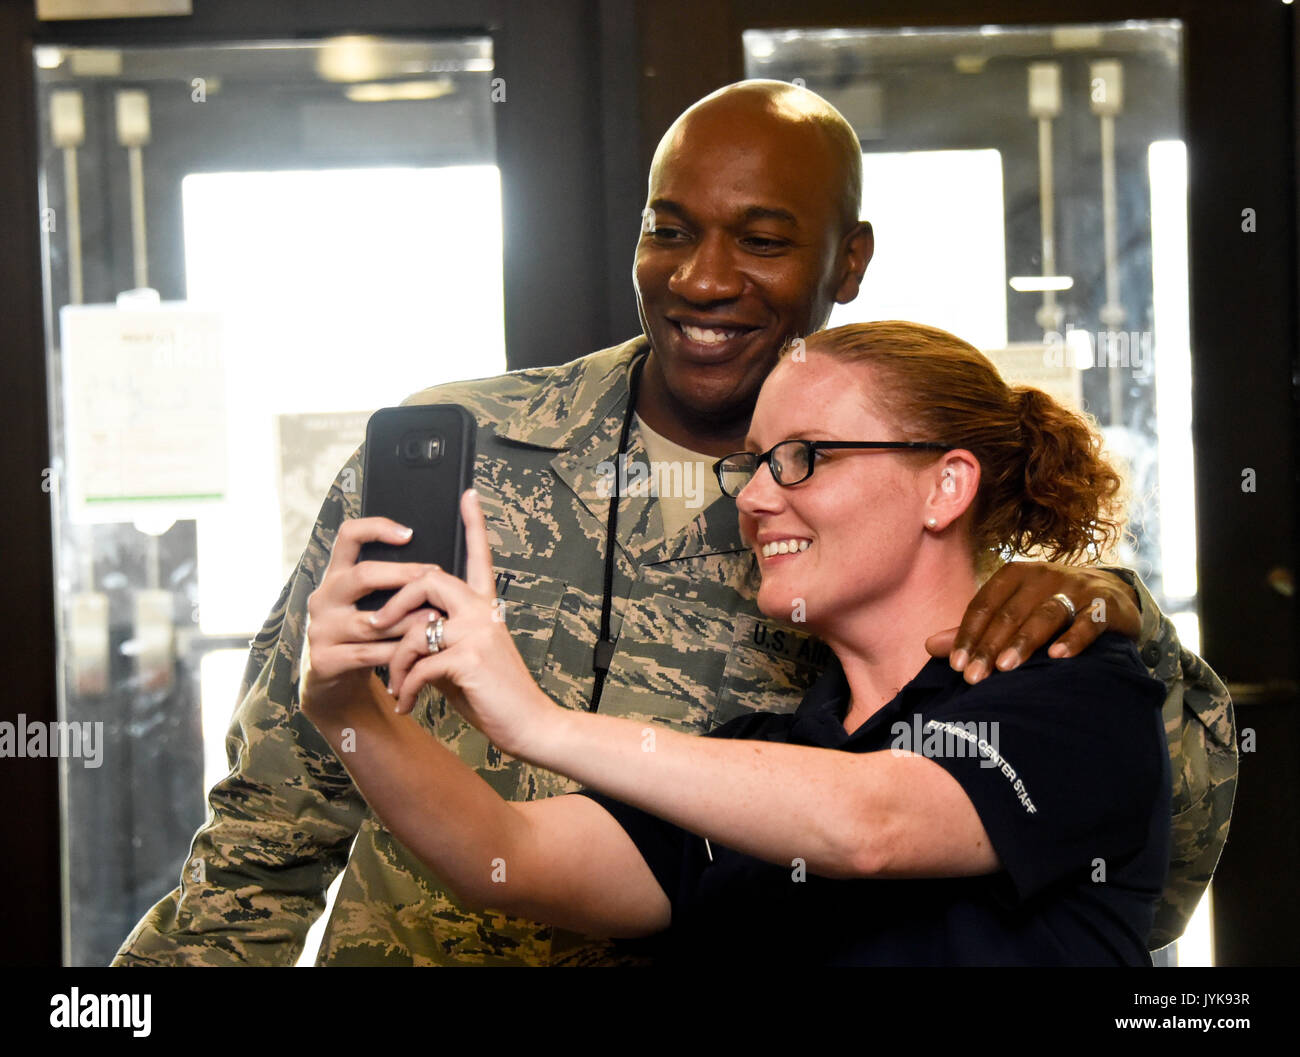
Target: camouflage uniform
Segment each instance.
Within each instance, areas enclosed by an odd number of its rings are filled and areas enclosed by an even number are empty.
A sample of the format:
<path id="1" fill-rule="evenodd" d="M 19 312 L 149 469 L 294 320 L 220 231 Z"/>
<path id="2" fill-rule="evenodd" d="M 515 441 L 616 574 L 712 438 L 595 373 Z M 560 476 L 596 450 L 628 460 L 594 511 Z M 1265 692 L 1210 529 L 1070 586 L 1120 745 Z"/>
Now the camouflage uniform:
<path id="1" fill-rule="evenodd" d="M 610 947 L 548 926 L 459 908 L 430 873 L 376 821 L 330 747 L 297 708 L 298 665 L 309 595 L 321 581 L 339 523 L 359 514 L 361 460 L 358 452 L 336 478 L 300 562 L 253 646 L 226 747 L 233 771 L 210 792 L 211 819 L 196 835 L 178 887 L 150 910 L 123 944 L 113 964 L 293 964 L 339 870 L 347 870 L 321 945 L 317 964 L 578 964 L 613 961 Z M 543 689 L 565 707 L 585 708 L 592 692 L 592 652 L 599 625 L 608 498 L 602 498 L 600 463 L 613 461 L 627 401 L 628 366 L 647 344 L 642 338 L 570 363 L 426 390 L 409 402 L 458 402 L 474 412 L 480 427 L 476 473 L 509 627 L 525 662 Z M 716 501 L 680 535 L 665 541 L 656 501 L 632 495 L 621 499 L 612 627 L 618 641 L 599 711 L 700 733 L 750 710 L 793 711 L 829 655 L 826 646 L 789 626 L 761 617 L 754 605 L 757 570 L 739 535 L 734 503 Z M 451 747 L 505 798 L 530 799 L 572 790 L 576 783 L 504 756 L 428 689 L 415 709 L 416 720 Z M 1178 745 L 1179 770 L 1203 786 L 1207 754 L 1186 751 L 1209 742 L 1197 726 Z M 1219 844 L 1204 848 L 1205 830 L 1217 813 L 1195 828 L 1195 868 L 1216 862 Z M 637 430 L 633 429 L 628 461 L 647 458 Z M 1172 700 L 1178 716 L 1182 691 L 1175 677 Z"/>
<path id="2" fill-rule="evenodd" d="M 1147 945 L 1153 951 L 1181 936 L 1210 880 L 1226 840 L 1237 781 L 1238 761 L 1233 705 L 1224 684 L 1204 661 L 1181 646 L 1171 621 L 1159 609 L 1139 577 L 1130 570 L 1112 569 L 1137 590 L 1142 612 L 1142 626 L 1138 645 L 1139 655 L 1153 676 L 1166 683 L 1167 696 L 1163 711 L 1171 764 L 1173 818 L 1172 822 L 1170 871 Z"/>

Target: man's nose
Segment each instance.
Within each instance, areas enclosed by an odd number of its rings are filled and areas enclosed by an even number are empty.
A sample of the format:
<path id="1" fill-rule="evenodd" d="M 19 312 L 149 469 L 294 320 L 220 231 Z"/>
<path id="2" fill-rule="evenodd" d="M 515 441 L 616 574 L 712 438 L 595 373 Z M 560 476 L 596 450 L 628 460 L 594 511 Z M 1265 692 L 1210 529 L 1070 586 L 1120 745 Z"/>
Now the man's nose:
<path id="1" fill-rule="evenodd" d="M 670 278 L 669 285 L 671 292 L 687 301 L 702 303 L 730 300 L 739 296 L 743 289 L 743 278 L 736 266 L 726 237 L 719 234 L 705 236 L 698 241 Z"/>

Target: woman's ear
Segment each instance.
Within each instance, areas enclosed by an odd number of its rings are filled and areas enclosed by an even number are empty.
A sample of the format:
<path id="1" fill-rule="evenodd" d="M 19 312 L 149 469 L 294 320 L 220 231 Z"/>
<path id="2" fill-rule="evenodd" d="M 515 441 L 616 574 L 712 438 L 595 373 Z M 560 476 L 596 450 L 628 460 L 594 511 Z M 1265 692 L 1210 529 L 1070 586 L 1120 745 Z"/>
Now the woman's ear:
<path id="1" fill-rule="evenodd" d="M 975 457 L 966 449 L 955 449 L 948 452 L 926 471 L 929 482 L 929 493 L 926 500 L 925 527 L 933 531 L 942 531 L 962 516 L 972 505 L 977 494 L 980 480 L 980 466 Z"/>

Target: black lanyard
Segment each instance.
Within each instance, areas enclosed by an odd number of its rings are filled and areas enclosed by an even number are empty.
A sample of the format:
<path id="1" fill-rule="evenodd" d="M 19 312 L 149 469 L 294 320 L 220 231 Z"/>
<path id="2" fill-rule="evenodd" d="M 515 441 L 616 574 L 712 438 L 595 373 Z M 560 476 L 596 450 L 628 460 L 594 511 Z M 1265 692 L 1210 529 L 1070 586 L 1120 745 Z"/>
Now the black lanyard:
<path id="1" fill-rule="evenodd" d="M 593 659 L 594 685 L 589 711 L 597 712 L 606 676 L 614 655 L 616 641 L 610 638 L 610 628 L 619 500 L 621 496 L 620 483 L 624 475 L 623 464 L 629 441 L 631 424 L 635 411 L 641 370 L 649 354 L 639 359 L 630 369 L 628 402 L 622 426 L 615 464 L 615 479 L 607 519 L 607 531 L 600 635 L 594 649 Z"/>

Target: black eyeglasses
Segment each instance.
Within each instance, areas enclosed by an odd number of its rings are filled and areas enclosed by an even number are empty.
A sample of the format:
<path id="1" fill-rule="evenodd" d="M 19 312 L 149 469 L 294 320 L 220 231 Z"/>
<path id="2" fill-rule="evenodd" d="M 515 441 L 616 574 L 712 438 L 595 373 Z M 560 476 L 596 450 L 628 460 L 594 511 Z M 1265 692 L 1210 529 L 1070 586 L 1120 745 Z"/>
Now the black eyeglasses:
<path id="1" fill-rule="evenodd" d="M 713 468 L 723 492 L 733 498 L 750 482 L 762 464 L 767 463 L 776 482 L 783 486 L 792 486 L 807 480 L 813 473 L 815 464 L 814 453 L 822 449 L 901 449 L 949 451 L 951 446 L 935 442 L 884 442 L 870 441 L 852 442 L 796 440 L 782 441 L 761 455 L 748 452 L 738 452 L 720 459 Z"/>

